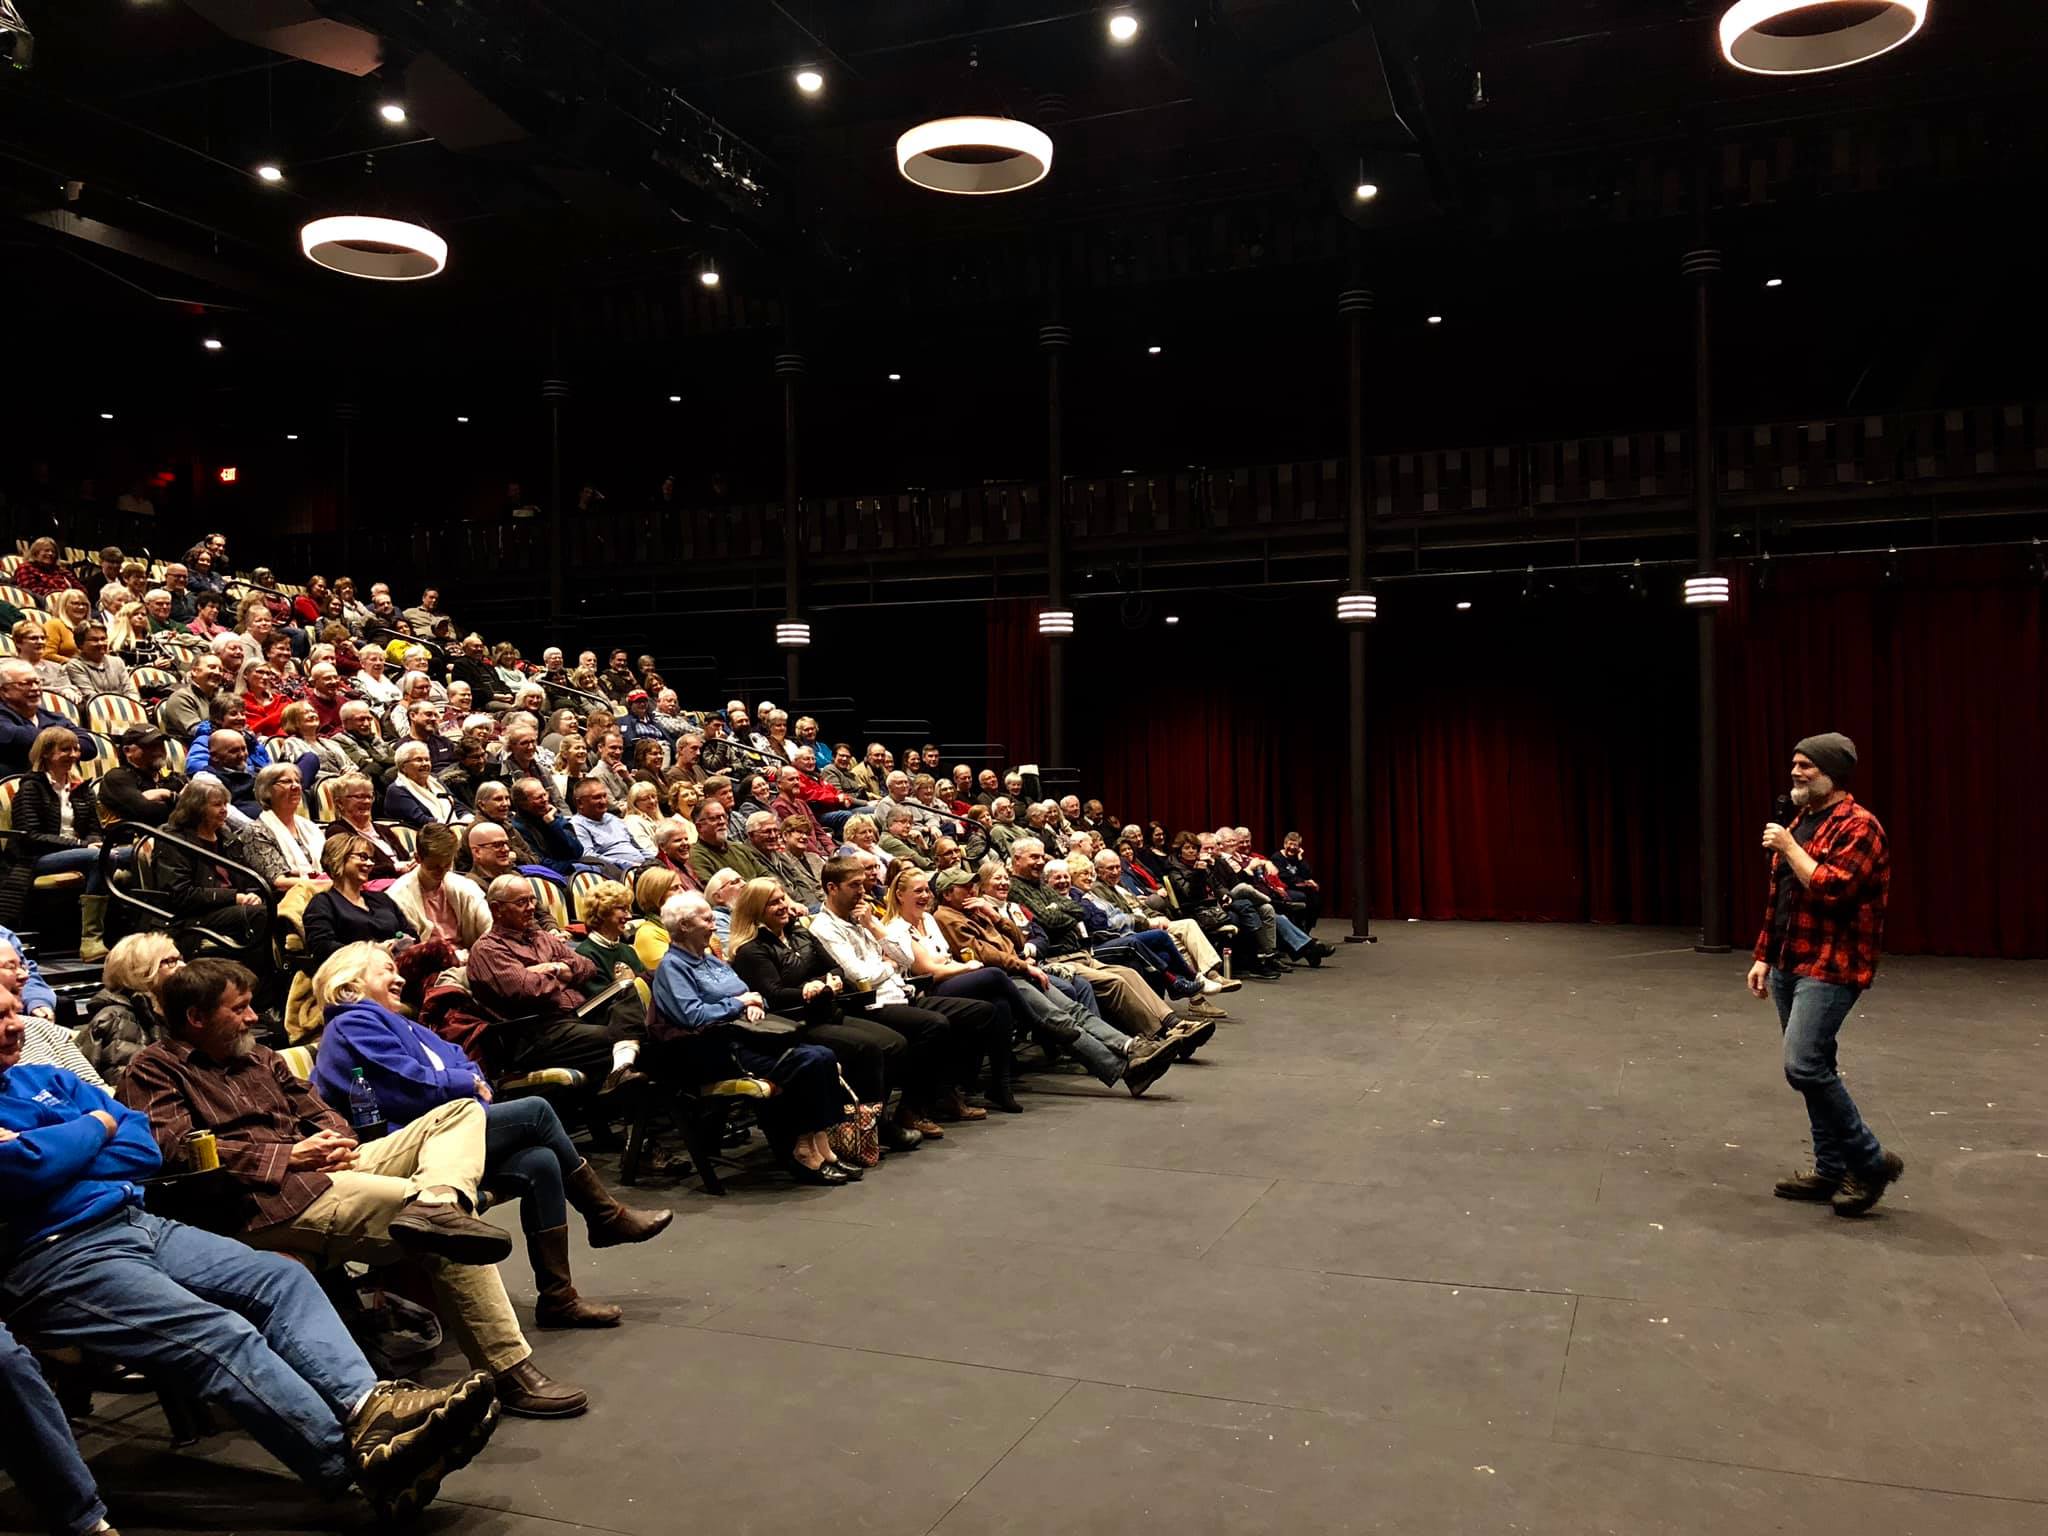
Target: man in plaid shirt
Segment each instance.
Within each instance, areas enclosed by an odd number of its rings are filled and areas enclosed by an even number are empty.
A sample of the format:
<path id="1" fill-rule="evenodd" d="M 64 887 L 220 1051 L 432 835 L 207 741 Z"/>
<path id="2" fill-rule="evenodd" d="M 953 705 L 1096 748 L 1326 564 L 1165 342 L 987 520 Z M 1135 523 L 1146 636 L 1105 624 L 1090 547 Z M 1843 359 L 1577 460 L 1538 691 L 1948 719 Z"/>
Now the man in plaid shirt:
<path id="1" fill-rule="evenodd" d="M 1889 858 L 1884 828 L 1846 789 L 1856 767 L 1856 749 L 1848 737 L 1828 732 L 1799 741 L 1793 752 L 1791 800 L 1800 812 L 1791 828 L 1772 822 L 1765 827 L 1761 846 L 1773 853 L 1767 911 L 1747 980 L 1755 997 L 1774 999 L 1782 1023 L 1785 1077 L 1808 1103 L 1815 1167 L 1776 1183 L 1779 1198 L 1830 1202 L 1838 1216 L 1862 1215 L 1904 1173 L 1903 1158 L 1883 1150 L 1836 1072 L 1837 1036 L 1850 1010 L 1874 977 L 1888 892 Z"/>

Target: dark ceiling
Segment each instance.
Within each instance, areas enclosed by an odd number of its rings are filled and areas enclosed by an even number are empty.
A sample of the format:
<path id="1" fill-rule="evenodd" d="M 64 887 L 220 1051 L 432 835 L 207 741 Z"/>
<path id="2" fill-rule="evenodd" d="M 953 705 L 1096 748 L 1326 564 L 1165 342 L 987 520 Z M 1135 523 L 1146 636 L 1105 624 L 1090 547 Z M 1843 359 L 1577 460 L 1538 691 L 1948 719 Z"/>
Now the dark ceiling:
<path id="1" fill-rule="evenodd" d="M 0 237 L 16 420 L 168 394 L 211 424 L 277 427 L 352 397 L 442 427 L 456 408 L 503 424 L 497 460 L 531 435 L 540 378 L 559 371 L 606 408 L 581 439 L 594 460 L 663 435 L 625 474 L 713 456 L 772 480 L 780 420 L 769 363 L 788 331 L 809 357 L 831 489 L 1032 473 L 1039 460 L 1035 329 L 1055 309 L 1076 328 L 1076 446 L 1082 465 L 1327 453 L 1339 445 L 1336 292 L 1357 272 L 1377 291 L 1372 438 L 1402 447 L 1676 421 L 1689 394 L 1684 288 L 1675 273 L 1705 192 L 1712 241 L 1728 250 L 1723 388 L 1733 415 L 1890 408 L 2037 390 L 2042 329 L 2029 216 L 2042 188 L 2044 33 L 2034 7 L 1936 0 L 1926 32 L 1883 60 L 1833 75 L 1767 81 L 1728 69 L 1713 48 L 1714 5 L 1665 0 L 1138 0 L 1138 40 L 1111 48 L 1104 6 L 1024 0 L 466 0 L 15 0 L 37 37 L 33 69 L 0 75 Z M 1046 127 L 1057 147 L 1049 180 L 1015 196 L 955 200 L 912 188 L 895 174 L 893 139 L 921 117 L 963 111 L 1014 114 Z M 317 271 L 297 253 L 298 225 L 342 210 L 405 214 L 449 239 L 450 269 L 427 284 L 369 285 Z M 662 414 L 673 391 L 692 408 L 688 434 Z M 791 83 L 806 64 L 827 77 L 815 98 Z M 1382 191 L 1368 206 L 1350 196 L 1361 169 Z M 704 259 L 726 275 L 715 292 L 693 281 Z M 375 107 L 396 98 L 411 120 L 387 126 Z M 251 173 L 266 158 L 287 170 L 278 188 Z M 201 334 L 226 335 L 227 353 L 202 356 Z"/>

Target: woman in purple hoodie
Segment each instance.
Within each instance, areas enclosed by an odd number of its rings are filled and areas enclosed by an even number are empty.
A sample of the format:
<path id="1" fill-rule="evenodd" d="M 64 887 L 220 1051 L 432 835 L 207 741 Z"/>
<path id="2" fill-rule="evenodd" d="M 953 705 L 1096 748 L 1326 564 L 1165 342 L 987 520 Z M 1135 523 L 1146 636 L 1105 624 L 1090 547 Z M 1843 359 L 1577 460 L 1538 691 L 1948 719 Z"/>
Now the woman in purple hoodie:
<path id="1" fill-rule="evenodd" d="M 576 1150 L 550 1103 L 538 1096 L 494 1104 L 488 1080 L 461 1050 L 398 1012 L 401 978 L 389 952 L 382 945 L 359 941 L 341 947 L 321 965 L 313 980 L 314 995 L 326 1011 L 312 1079 L 316 1091 L 333 1107 L 346 1111 L 354 1072 L 361 1071 L 388 1125 L 394 1130 L 452 1099 L 475 1098 L 487 1105 L 485 1184 L 499 1199 L 520 1199 L 522 1223 L 538 1291 L 537 1320 L 541 1327 L 609 1327 L 620 1323 L 621 1309 L 581 1298 L 571 1280 L 567 1218 L 570 1204 L 585 1217 L 592 1248 L 647 1241 L 671 1224 L 671 1211 L 643 1212 L 621 1204 Z"/>

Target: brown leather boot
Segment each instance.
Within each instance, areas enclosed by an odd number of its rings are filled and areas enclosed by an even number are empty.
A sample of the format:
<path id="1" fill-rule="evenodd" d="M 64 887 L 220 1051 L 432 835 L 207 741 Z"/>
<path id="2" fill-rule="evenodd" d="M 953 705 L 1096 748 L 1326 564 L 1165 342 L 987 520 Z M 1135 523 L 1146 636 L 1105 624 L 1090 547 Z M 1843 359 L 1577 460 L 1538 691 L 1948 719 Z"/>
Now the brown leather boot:
<path id="1" fill-rule="evenodd" d="M 565 1183 L 565 1194 L 570 1205 L 586 1219 L 588 1239 L 593 1249 L 647 1241 L 665 1230 L 672 1222 L 673 1214 L 670 1210 L 642 1211 L 623 1204 L 612 1195 L 587 1159 L 580 1164 Z"/>
<path id="2" fill-rule="evenodd" d="M 527 1247 L 537 1286 L 536 1322 L 543 1328 L 589 1328 L 618 1326 L 623 1314 L 619 1307 L 583 1299 L 572 1283 L 569 1256 L 569 1235 L 567 1225 L 527 1234 Z"/>
<path id="3" fill-rule="evenodd" d="M 494 1377 L 500 1409 L 506 1414 L 530 1418 L 562 1418 L 580 1415 L 587 1410 L 588 1398 L 586 1392 L 553 1381 L 544 1375 L 530 1357 Z"/>

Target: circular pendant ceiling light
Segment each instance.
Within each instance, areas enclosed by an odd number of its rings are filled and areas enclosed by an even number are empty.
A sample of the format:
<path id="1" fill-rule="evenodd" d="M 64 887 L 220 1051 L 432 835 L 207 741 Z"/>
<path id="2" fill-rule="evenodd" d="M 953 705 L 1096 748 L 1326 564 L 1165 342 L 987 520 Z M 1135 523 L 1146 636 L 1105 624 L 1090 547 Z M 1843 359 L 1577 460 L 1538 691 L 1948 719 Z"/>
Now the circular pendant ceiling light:
<path id="1" fill-rule="evenodd" d="M 422 226 L 382 217 L 347 215 L 318 218 L 301 228 L 301 243 L 304 254 L 318 265 L 352 276 L 379 281 L 409 281 L 432 277 L 445 269 L 448 250 L 446 240 Z"/>
<path id="2" fill-rule="evenodd" d="M 929 190 L 958 195 L 989 195 L 1017 191 L 1035 184 L 1049 174 L 1053 152 L 1052 140 L 1041 130 L 1015 119 L 966 116 L 932 120 L 906 131 L 896 143 L 898 169 L 906 179 Z"/>
<path id="3" fill-rule="evenodd" d="M 1721 17 L 1718 29 L 1721 50 L 1728 63 L 1749 72 L 1776 75 L 1815 73 L 1852 66 L 1876 57 L 1908 41 L 1924 24 L 1928 0 L 1737 0 Z"/>

